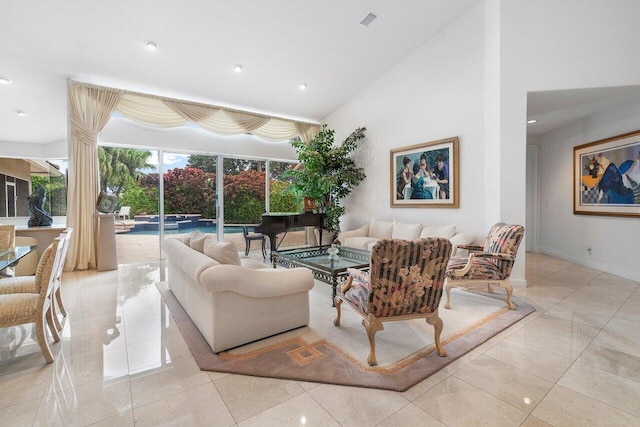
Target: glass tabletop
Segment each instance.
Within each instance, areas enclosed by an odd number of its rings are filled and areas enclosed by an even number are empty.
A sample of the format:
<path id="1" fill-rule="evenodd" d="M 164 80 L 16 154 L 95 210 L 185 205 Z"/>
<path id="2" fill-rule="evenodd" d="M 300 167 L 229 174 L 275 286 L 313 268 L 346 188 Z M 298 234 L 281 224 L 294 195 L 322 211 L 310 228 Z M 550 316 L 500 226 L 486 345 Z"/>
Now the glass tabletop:
<path id="1" fill-rule="evenodd" d="M 299 249 L 284 251 L 280 251 L 276 253 L 276 258 L 282 259 L 286 259 L 297 262 L 299 264 L 304 265 L 329 272 L 340 272 L 344 271 L 348 268 L 362 268 L 369 265 L 370 252 L 351 248 L 340 247 L 338 253 L 333 256 L 327 253 L 328 246 L 319 248 Z"/>
<path id="2" fill-rule="evenodd" d="M 10 266 L 14 265 L 18 260 L 32 252 L 38 248 L 34 245 L 32 246 L 18 246 L 6 248 L 0 248 L 0 272 Z"/>

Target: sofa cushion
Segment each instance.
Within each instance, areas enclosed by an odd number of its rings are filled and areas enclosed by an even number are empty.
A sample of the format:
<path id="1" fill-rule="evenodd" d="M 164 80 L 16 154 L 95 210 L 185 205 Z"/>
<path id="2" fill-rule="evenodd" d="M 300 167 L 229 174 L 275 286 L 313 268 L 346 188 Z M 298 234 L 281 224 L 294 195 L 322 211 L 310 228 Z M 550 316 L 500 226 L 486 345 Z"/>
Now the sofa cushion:
<path id="1" fill-rule="evenodd" d="M 351 237 L 344 240 L 346 241 L 341 244 L 346 247 L 350 247 L 360 249 L 368 249 L 370 244 L 374 244 L 380 240 L 380 239 L 373 237 Z"/>
<path id="2" fill-rule="evenodd" d="M 196 236 L 202 235 L 203 234 L 200 230 L 196 230 L 194 231 L 189 233 L 183 236 L 181 240 L 184 243 L 188 246 L 190 246 L 191 239 Z"/>
<path id="3" fill-rule="evenodd" d="M 420 234 L 419 238 L 440 237 L 450 239 L 456 234 L 456 225 L 436 226 L 438 225 L 424 225 Z"/>
<path id="4" fill-rule="evenodd" d="M 213 239 L 206 239 L 204 243 L 204 254 L 212 258 L 222 264 L 231 264 L 240 266 L 241 264 L 240 258 L 236 247 L 233 242 L 227 241 L 218 242 Z"/>
<path id="5" fill-rule="evenodd" d="M 379 220 L 372 218 L 369 229 L 369 236 L 374 237 L 380 239 L 384 239 L 391 238 L 393 230 L 394 222 L 388 221 Z"/>
<path id="6" fill-rule="evenodd" d="M 419 238 L 421 231 L 423 227 L 422 224 L 414 224 L 394 221 L 393 224 L 392 238 L 397 239 L 411 240 Z"/>
<path id="7" fill-rule="evenodd" d="M 190 242 L 189 244 L 192 249 L 196 250 L 201 253 L 204 253 L 204 250 L 205 240 L 210 239 L 215 239 L 216 238 L 205 234 L 201 234 L 199 235 L 195 235 L 191 237 Z"/>

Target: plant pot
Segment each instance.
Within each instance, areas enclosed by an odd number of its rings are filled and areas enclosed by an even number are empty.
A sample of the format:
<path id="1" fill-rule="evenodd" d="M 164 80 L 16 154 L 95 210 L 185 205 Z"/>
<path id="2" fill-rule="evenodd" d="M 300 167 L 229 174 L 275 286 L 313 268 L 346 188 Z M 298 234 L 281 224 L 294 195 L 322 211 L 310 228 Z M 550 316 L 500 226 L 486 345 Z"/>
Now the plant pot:
<path id="1" fill-rule="evenodd" d="M 312 213 L 316 208 L 316 201 L 313 199 L 308 197 L 304 197 L 303 202 L 303 212 L 306 213 Z"/>

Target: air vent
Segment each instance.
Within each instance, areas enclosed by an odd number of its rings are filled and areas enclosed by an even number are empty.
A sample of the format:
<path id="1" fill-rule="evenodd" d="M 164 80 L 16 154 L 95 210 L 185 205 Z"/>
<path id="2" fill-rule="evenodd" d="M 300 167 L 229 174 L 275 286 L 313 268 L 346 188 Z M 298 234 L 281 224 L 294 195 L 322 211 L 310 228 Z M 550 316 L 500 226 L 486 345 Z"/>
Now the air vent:
<path id="1" fill-rule="evenodd" d="M 377 17 L 376 15 L 372 13 L 369 13 L 360 21 L 360 25 L 362 25 L 366 27 L 368 27 Z"/>

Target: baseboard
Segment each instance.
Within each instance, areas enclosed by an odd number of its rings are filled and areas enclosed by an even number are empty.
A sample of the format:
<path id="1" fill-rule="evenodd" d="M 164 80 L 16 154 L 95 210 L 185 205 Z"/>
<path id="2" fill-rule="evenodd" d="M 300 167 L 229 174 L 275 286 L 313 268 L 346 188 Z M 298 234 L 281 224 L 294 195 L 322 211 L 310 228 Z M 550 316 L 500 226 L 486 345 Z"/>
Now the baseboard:
<path id="1" fill-rule="evenodd" d="M 526 279 L 510 279 L 509 282 L 512 286 L 514 288 L 523 288 L 527 286 L 527 282 Z"/>
<path id="2" fill-rule="evenodd" d="M 572 257 L 563 252 L 558 252 L 553 249 L 541 246 L 538 252 L 557 258 L 579 265 L 590 268 L 635 281 L 640 281 L 640 272 L 624 268 L 607 263 L 602 263 L 593 261 L 588 262 L 583 259 Z"/>

